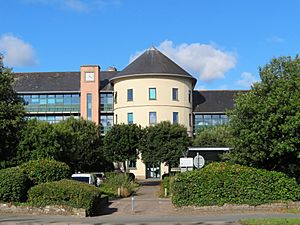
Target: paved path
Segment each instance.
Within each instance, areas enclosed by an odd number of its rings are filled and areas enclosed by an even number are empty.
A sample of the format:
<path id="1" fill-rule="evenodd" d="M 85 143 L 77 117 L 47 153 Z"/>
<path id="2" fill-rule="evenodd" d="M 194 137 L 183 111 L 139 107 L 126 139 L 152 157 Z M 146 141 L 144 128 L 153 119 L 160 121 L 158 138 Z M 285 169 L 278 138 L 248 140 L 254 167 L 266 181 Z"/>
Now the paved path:
<path id="1" fill-rule="evenodd" d="M 5 214 L 7 215 L 0 215 L 0 225 L 5 224 L 9 225 L 16 224 L 25 224 L 44 225 L 49 224 L 53 225 L 76 224 L 118 225 L 124 224 L 131 225 L 145 225 L 149 224 L 162 225 L 194 225 L 198 224 L 205 225 L 238 225 L 237 220 L 244 218 L 257 218 L 280 217 L 295 217 L 300 218 L 300 214 L 290 214 L 274 212 L 237 212 L 203 211 L 191 208 L 179 209 L 174 208 L 169 199 L 159 198 L 159 183 L 154 181 L 141 181 L 141 186 L 134 197 L 133 206 L 132 203 L 132 198 L 119 199 L 111 201 L 109 205 L 103 209 L 102 215 L 94 217 L 81 218 L 73 216 L 38 216 L 26 215 L 28 216 Z"/>

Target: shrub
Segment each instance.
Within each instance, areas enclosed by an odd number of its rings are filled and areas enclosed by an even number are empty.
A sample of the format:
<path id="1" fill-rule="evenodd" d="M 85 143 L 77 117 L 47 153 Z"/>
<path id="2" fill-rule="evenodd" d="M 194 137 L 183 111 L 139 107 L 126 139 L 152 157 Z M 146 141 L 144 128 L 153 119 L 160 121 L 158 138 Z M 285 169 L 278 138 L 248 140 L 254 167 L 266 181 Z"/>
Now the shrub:
<path id="1" fill-rule="evenodd" d="M 20 168 L 24 170 L 24 173 L 26 173 L 30 179 L 34 184 L 38 184 L 46 182 L 55 181 L 57 181 L 65 178 L 69 178 L 71 173 L 70 169 L 68 165 L 62 162 L 59 162 L 52 159 L 42 159 L 38 160 L 33 160 L 28 162 L 21 165 Z"/>
<path id="2" fill-rule="evenodd" d="M 227 163 L 212 163 L 202 169 L 179 174 L 175 179 L 172 187 L 173 195 L 172 200 L 174 204 L 178 206 L 191 205 L 201 206 L 208 205 L 222 205 L 226 203 L 257 205 L 270 202 L 290 200 L 294 201 L 300 199 L 300 188 L 294 179 L 289 177 L 283 173 L 254 168 Z"/>
<path id="3" fill-rule="evenodd" d="M 58 205 L 65 205 L 70 207 L 79 208 L 85 208 L 87 215 L 92 215 L 96 210 L 99 202 L 101 198 L 101 191 L 97 187 L 84 183 L 72 180 L 63 179 L 63 180 L 45 183 L 40 184 L 33 187 L 29 190 L 28 195 L 29 199 L 29 203 L 35 206 Z"/>
<path id="4" fill-rule="evenodd" d="M 118 188 L 123 188 L 121 189 L 125 191 L 122 194 L 121 192 L 121 197 L 126 197 L 127 197 L 132 194 L 136 185 L 132 180 L 131 182 L 132 177 L 127 174 L 123 173 L 119 173 L 111 172 L 109 173 L 105 173 L 106 175 L 106 180 L 101 184 L 100 188 L 104 194 L 105 194 L 111 197 L 119 197 L 118 194 Z"/>
<path id="5" fill-rule="evenodd" d="M 24 174 L 22 170 L 16 167 L 12 167 L 14 168 L 9 168 L 1 170 L 0 171 L 0 200 L 7 202 L 12 202 L 14 201 L 19 202 L 26 201 L 27 197 L 27 192 L 30 187 L 30 181 L 26 175 L 27 174 Z"/>

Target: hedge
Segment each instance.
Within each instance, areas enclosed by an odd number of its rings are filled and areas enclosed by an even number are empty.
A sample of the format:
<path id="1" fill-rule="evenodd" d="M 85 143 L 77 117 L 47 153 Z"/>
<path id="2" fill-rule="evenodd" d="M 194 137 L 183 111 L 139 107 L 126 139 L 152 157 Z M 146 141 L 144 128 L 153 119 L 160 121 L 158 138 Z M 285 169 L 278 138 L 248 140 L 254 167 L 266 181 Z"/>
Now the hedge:
<path id="1" fill-rule="evenodd" d="M 9 168 L 0 170 L 0 200 L 7 202 L 19 202 L 26 201 L 27 199 L 27 192 L 31 185 L 31 183 L 28 177 L 23 172 L 20 168 L 14 167 L 13 168 Z"/>
<path id="2" fill-rule="evenodd" d="M 63 179 L 63 180 L 45 183 L 40 184 L 33 187 L 28 191 L 28 202 L 34 206 L 58 205 L 64 205 L 75 208 L 85 208 L 87 215 L 92 215 L 96 210 L 101 198 L 101 191 L 97 187 L 84 183 L 78 181 L 72 180 Z"/>
<path id="3" fill-rule="evenodd" d="M 25 172 L 33 183 L 34 184 L 38 184 L 46 182 L 55 181 L 57 181 L 65 178 L 69 178 L 71 174 L 71 171 L 68 165 L 62 162 L 59 162 L 52 159 L 42 159 L 38 160 L 33 160 L 28 162 L 21 165 L 20 168 L 24 170 L 24 174 Z"/>
<path id="4" fill-rule="evenodd" d="M 226 163 L 212 163 L 200 170 L 196 170 L 179 174 L 175 179 L 172 186 L 173 195 L 172 198 L 172 202 L 177 206 L 184 206 L 191 205 L 198 206 L 221 205 L 226 203 L 237 204 L 242 204 L 257 205 L 267 203 L 282 201 L 296 201 L 300 199 L 300 188 L 294 179 L 289 177 L 283 173 L 248 167 L 235 164 Z"/>

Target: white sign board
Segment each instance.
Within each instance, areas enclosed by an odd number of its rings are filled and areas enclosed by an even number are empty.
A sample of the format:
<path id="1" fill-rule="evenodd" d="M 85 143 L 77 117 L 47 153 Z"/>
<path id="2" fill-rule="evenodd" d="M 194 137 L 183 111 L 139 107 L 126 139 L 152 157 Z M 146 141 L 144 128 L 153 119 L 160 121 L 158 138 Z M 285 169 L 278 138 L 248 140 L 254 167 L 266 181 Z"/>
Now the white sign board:
<path id="1" fill-rule="evenodd" d="M 180 167 L 193 167 L 193 158 L 180 158 Z"/>
<path id="2" fill-rule="evenodd" d="M 197 168 L 202 168 L 204 166 L 205 162 L 204 158 L 202 157 L 204 156 L 202 156 L 198 154 L 197 153 L 197 157 L 196 155 L 193 161 L 194 162 L 194 166 Z"/>

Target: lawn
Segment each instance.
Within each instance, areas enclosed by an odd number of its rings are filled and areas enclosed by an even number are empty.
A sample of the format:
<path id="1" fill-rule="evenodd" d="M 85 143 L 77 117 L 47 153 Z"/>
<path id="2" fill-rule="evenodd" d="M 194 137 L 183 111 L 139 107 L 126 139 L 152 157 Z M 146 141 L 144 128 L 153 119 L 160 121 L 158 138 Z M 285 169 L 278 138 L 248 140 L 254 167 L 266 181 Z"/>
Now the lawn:
<path id="1" fill-rule="evenodd" d="M 300 223 L 300 218 L 265 218 L 263 219 L 245 219 L 238 221 L 243 225 L 299 225 Z"/>

